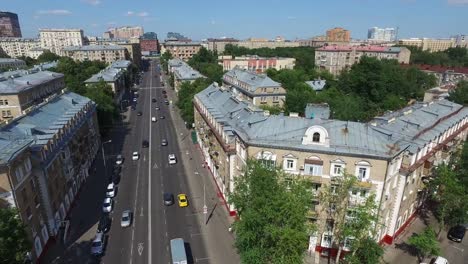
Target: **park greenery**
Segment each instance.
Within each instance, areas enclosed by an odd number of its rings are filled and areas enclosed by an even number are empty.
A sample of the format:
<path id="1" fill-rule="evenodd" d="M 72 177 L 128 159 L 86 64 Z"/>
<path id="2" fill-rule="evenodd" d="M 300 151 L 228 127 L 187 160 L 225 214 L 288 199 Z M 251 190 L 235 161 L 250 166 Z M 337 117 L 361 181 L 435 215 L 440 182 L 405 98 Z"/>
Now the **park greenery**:
<path id="1" fill-rule="evenodd" d="M 194 95 L 202 91 L 208 87 L 212 83 L 208 79 L 200 78 L 191 83 L 187 82 L 183 82 L 180 87 L 178 94 L 178 100 L 176 104 L 179 109 L 183 120 L 186 122 L 187 126 L 191 126 L 194 121 L 194 110 L 192 100 L 193 102 Z"/>
<path id="2" fill-rule="evenodd" d="M 406 46 L 411 52 L 410 63 L 417 64 L 421 64 L 436 65 L 454 67 L 468 67 L 468 51 L 466 48 L 458 47 L 450 48 L 444 51 L 437 52 L 423 51 L 422 48 L 414 47 L 410 46 Z"/>
<path id="3" fill-rule="evenodd" d="M 419 260 L 421 263 L 427 257 L 432 256 L 436 256 L 440 254 L 440 250 L 439 243 L 437 239 L 436 234 L 432 229 L 428 227 L 422 233 L 411 236 L 408 240 L 408 244 L 416 249 Z"/>
<path id="4" fill-rule="evenodd" d="M 198 71 L 205 76 L 206 76 L 210 83 L 214 82 L 221 83 L 222 77 L 224 72 L 222 66 L 218 64 L 218 57 L 216 52 L 208 51 L 206 48 L 202 47 L 199 52 L 192 57 L 188 62 L 190 66 Z"/>
<path id="5" fill-rule="evenodd" d="M 313 196 L 304 181 L 290 176 L 278 168 L 266 166 L 259 161 L 249 160 L 242 177 L 236 177 L 234 192 L 230 195 L 229 202 L 235 205 L 238 213 L 238 218 L 233 227 L 236 234 L 235 245 L 240 255 L 241 263 L 286 263 L 290 264 L 303 263 L 304 253 L 307 249 L 308 237 L 314 230 L 314 226 L 307 223 L 306 216 Z"/>
<path id="6" fill-rule="evenodd" d="M 10 208 L 0 208 L 0 263 L 19 264 L 25 263 L 27 252 L 29 252 L 31 248 L 32 244 L 29 240 L 25 227 L 20 218 L 16 209 Z"/>
<path id="7" fill-rule="evenodd" d="M 450 100 L 456 103 L 466 106 L 468 106 L 468 81 L 462 80 L 457 84 L 457 88 L 450 91 L 449 96 L 449 100 Z"/>
<path id="8" fill-rule="evenodd" d="M 56 54 L 49 51 L 50 50 L 46 50 L 36 59 L 34 59 L 30 57 L 24 56 L 19 57 L 18 59 L 24 60 L 27 66 L 30 67 L 31 67 L 38 64 L 47 62 L 51 62 L 59 60 L 61 57 Z"/>

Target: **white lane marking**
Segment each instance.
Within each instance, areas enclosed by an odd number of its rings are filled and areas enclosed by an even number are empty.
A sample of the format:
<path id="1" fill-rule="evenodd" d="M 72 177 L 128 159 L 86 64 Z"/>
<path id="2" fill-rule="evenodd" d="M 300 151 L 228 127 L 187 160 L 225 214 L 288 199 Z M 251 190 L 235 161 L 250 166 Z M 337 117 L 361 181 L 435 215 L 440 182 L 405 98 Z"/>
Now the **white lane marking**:
<path id="1" fill-rule="evenodd" d="M 452 247 L 456 249 L 461 251 L 462 252 L 465 250 L 462 248 L 456 247 L 458 246 L 451 245 Z"/>
<path id="2" fill-rule="evenodd" d="M 143 155 L 143 160 L 146 161 L 146 155 Z"/>
<path id="3" fill-rule="evenodd" d="M 156 162 L 155 162 L 153 166 L 153 169 L 158 169 L 158 166 Z"/>
<path id="4" fill-rule="evenodd" d="M 143 243 L 139 243 L 138 246 L 138 252 L 140 256 L 141 256 L 144 249 L 144 244 Z"/>
<path id="5" fill-rule="evenodd" d="M 150 121 L 149 130 L 149 144 L 150 148 L 149 152 L 148 173 L 148 214 L 148 246 L 149 250 L 147 250 L 148 252 L 148 263 L 153 263 L 152 260 L 152 238 L 151 240 L 152 232 L 152 221 L 151 214 L 152 216 L 151 209 L 152 205 L 151 200 L 152 202 L 151 185 L 151 158 L 152 136 L 151 113 L 149 116 L 149 123 Z M 150 83 L 149 87 L 152 87 L 153 71 L 152 65 L 150 65 Z M 150 89 L 150 95 L 148 99 L 148 100 L 152 100 L 152 89 Z M 151 106 L 151 101 L 150 104 Z"/>
<path id="6" fill-rule="evenodd" d="M 140 216 L 143 216 L 143 207 L 141 207 L 140 214 Z"/>

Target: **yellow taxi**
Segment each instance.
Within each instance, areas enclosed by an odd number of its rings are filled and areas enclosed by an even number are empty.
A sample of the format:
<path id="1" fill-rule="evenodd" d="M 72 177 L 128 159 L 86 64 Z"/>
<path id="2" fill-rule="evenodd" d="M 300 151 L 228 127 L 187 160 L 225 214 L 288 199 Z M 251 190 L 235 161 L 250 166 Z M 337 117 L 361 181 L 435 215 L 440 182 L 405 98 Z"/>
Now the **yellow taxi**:
<path id="1" fill-rule="evenodd" d="M 180 194 L 176 197 L 178 197 L 178 201 L 179 207 L 186 207 L 188 206 L 188 202 L 186 194 Z"/>

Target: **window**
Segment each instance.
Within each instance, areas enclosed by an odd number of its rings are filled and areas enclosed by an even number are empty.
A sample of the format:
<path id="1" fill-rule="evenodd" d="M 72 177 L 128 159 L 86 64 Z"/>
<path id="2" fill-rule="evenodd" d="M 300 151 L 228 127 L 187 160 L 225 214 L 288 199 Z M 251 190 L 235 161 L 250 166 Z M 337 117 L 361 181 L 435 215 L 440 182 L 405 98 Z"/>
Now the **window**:
<path id="1" fill-rule="evenodd" d="M 24 173 L 22 167 L 18 167 L 15 172 L 16 179 L 18 183 L 23 179 L 24 175 Z"/>
<path id="2" fill-rule="evenodd" d="M 361 190 L 360 195 L 362 197 L 366 197 L 367 195 L 367 190 Z"/>
<path id="3" fill-rule="evenodd" d="M 316 132 L 314 134 L 313 132 L 313 137 L 312 141 L 315 142 L 320 142 L 320 133 Z"/>
<path id="4" fill-rule="evenodd" d="M 333 167 L 333 175 L 336 176 L 340 176 L 342 175 L 344 170 L 344 166 L 340 164 L 334 164 Z"/>
<path id="5" fill-rule="evenodd" d="M 24 202 L 27 202 L 28 198 L 27 192 L 26 188 L 23 188 L 21 192 L 21 195 Z"/>
<path id="6" fill-rule="evenodd" d="M 27 158 L 24 163 L 24 166 L 27 172 L 30 172 L 32 168 L 32 166 L 30 158 Z"/>
<path id="7" fill-rule="evenodd" d="M 321 246 L 326 248 L 330 248 L 331 246 L 332 238 L 332 234 L 331 232 L 327 232 L 323 234 Z"/>
<path id="8" fill-rule="evenodd" d="M 284 162 L 284 169 L 287 170 L 295 170 L 296 168 L 296 161 L 292 159 L 286 159 Z"/>
<path id="9" fill-rule="evenodd" d="M 358 170 L 358 178 L 361 180 L 365 180 L 367 177 L 367 168 L 361 167 L 359 167 Z"/>
<path id="10" fill-rule="evenodd" d="M 323 166 L 321 165 L 319 165 L 305 164 L 305 173 L 309 175 L 318 176 L 322 176 Z"/>
<path id="11" fill-rule="evenodd" d="M 0 105 L 4 105 L 4 101 L 2 100 L 0 100 Z"/>
<path id="12" fill-rule="evenodd" d="M 354 238 L 348 237 L 346 237 L 344 242 L 343 245 L 343 249 L 347 251 L 350 251 L 351 249 L 351 248 Z"/>

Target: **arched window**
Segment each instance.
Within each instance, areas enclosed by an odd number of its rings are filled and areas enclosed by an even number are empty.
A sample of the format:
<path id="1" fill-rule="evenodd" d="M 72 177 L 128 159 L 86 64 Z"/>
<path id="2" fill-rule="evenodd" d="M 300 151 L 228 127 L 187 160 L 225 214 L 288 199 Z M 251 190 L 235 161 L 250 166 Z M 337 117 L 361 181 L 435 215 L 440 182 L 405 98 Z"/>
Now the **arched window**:
<path id="1" fill-rule="evenodd" d="M 313 134 L 313 138 L 312 141 L 315 142 L 320 142 L 320 133 L 316 132 Z"/>

